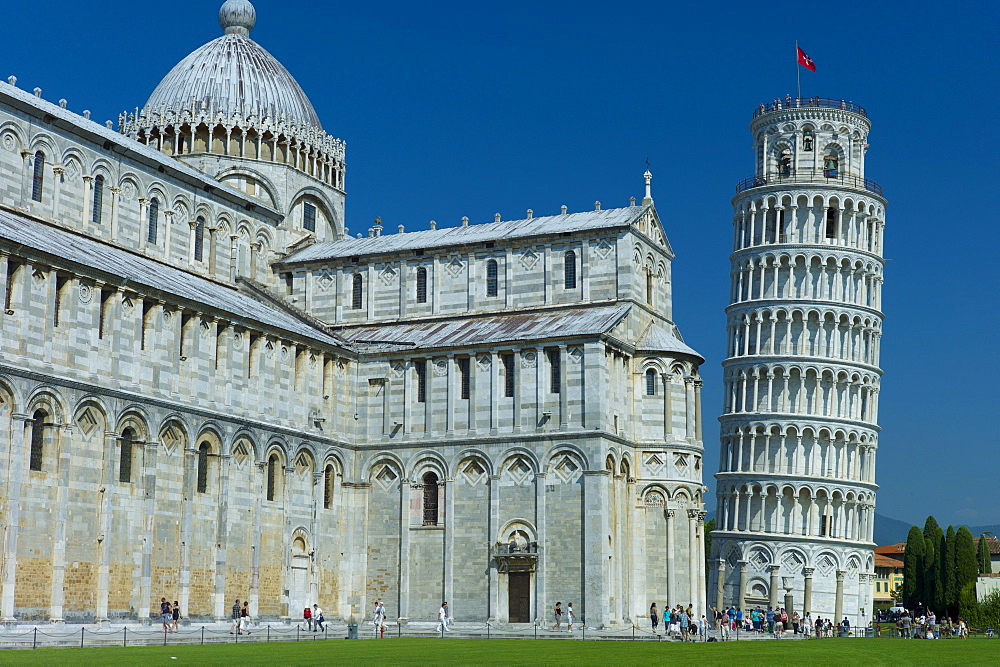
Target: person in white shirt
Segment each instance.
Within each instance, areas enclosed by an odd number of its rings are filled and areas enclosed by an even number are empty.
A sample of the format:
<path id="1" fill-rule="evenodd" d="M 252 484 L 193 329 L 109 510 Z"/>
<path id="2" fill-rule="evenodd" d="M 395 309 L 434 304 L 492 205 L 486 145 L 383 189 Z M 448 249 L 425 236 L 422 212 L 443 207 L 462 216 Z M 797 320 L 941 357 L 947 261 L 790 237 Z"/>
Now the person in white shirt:
<path id="1" fill-rule="evenodd" d="M 317 606 L 319 605 L 314 603 L 312 615 L 313 617 L 314 632 L 320 632 L 325 630 L 323 624 L 325 620 L 323 616 L 323 610 Z"/>
<path id="2" fill-rule="evenodd" d="M 446 631 L 450 631 L 448 627 L 449 622 L 448 607 L 448 602 L 443 602 L 438 614 L 438 620 L 437 631 L 441 632 Z"/>
<path id="3" fill-rule="evenodd" d="M 376 601 L 373 613 L 373 627 L 375 634 L 384 637 L 385 623 L 385 609 L 383 603 L 380 601 Z"/>
<path id="4" fill-rule="evenodd" d="M 566 618 L 567 628 L 568 632 L 572 632 L 572 627 L 575 620 L 575 616 L 572 605 L 572 602 L 570 602 L 567 607 L 566 614 Z"/>

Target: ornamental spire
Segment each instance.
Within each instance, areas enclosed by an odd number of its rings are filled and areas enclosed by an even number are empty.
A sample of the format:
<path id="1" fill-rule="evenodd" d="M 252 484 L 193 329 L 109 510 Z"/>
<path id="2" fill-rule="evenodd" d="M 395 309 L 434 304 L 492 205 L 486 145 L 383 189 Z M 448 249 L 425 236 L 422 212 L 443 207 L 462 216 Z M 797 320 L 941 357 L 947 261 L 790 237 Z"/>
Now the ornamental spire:
<path id="1" fill-rule="evenodd" d="M 256 14 L 255 9 L 249 0 L 226 0 L 219 12 L 219 21 L 226 34 L 235 34 L 248 37 L 256 22 Z"/>

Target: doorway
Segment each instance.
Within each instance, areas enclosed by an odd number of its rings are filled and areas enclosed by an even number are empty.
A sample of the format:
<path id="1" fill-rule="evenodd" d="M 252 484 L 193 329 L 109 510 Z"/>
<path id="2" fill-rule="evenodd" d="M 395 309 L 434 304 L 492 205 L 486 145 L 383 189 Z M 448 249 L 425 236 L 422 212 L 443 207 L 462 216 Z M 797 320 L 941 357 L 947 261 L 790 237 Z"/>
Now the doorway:
<path id="1" fill-rule="evenodd" d="M 508 601 L 509 623 L 530 623 L 530 572 L 509 572 L 508 577 Z"/>

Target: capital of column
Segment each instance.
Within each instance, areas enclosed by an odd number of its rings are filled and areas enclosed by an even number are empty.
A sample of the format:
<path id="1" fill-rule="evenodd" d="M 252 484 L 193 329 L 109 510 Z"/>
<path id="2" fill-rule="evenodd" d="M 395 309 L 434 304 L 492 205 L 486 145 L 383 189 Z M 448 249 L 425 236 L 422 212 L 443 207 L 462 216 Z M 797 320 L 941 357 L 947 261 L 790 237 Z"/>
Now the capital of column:
<path id="1" fill-rule="evenodd" d="M 846 571 L 840 570 L 839 569 L 836 573 L 836 578 L 838 582 L 840 582 L 844 581 L 846 573 Z"/>
<path id="2" fill-rule="evenodd" d="M 767 568 L 769 572 L 772 576 L 776 575 L 780 569 L 781 565 L 779 565 L 772 564 L 767 566 Z"/>
<path id="3" fill-rule="evenodd" d="M 689 519 L 693 520 L 697 519 L 700 513 L 700 511 L 695 509 L 689 509 L 688 508 L 687 513 Z"/>
<path id="4" fill-rule="evenodd" d="M 742 573 L 747 573 L 748 561 L 744 560 L 743 560 L 738 561 L 738 562 L 741 574 Z"/>
<path id="5" fill-rule="evenodd" d="M 807 567 L 802 570 L 804 574 L 805 578 L 812 578 L 815 570 L 815 568 Z"/>
<path id="6" fill-rule="evenodd" d="M 673 509 L 669 509 L 665 510 L 665 513 L 668 518 L 674 518 L 675 516 L 676 511 Z"/>

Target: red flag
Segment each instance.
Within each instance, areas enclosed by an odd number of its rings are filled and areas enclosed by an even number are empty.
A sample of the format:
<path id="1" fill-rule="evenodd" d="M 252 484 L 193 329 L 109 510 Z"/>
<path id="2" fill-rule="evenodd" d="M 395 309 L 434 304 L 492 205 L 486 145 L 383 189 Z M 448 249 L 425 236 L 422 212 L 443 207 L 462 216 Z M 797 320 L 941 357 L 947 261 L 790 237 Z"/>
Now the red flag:
<path id="1" fill-rule="evenodd" d="M 803 66 L 811 71 L 816 71 L 816 67 L 815 63 L 800 47 L 796 46 L 797 50 L 797 60 L 798 64 Z"/>

